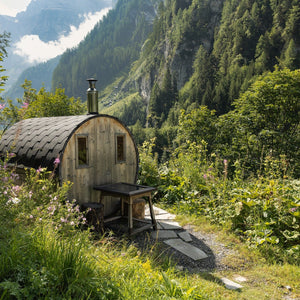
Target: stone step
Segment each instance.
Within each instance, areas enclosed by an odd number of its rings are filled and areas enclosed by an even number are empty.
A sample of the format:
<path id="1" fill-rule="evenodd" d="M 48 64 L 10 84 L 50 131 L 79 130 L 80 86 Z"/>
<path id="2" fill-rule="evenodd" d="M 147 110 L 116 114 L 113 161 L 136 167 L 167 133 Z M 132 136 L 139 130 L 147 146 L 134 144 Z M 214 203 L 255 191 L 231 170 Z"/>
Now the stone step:
<path id="1" fill-rule="evenodd" d="M 187 231 L 183 231 L 183 232 L 178 233 L 178 235 L 183 241 L 188 242 L 192 242 L 192 240 L 191 236 Z"/>
<path id="2" fill-rule="evenodd" d="M 171 221 L 165 220 L 161 221 L 163 220 L 157 220 L 157 222 L 161 225 L 163 229 L 168 230 L 181 229 L 181 227 L 178 222 Z"/>
<path id="3" fill-rule="evenodd" d="M 159 230 L 151 232 L 151 238 L 156 239 L 165 239 L 178 238 L 177 234 L 174 231 L 170 230 Z"/>
<path id="4" fill-rule="evenodd" d="M 181 239 L 177 239 L 171 239 L 164 241 L 164 243 L 171 247 L 187 256 L 196 261 L 199 260 L 204 259 L 208 257 L 207 254 L 198 248 L 190 244 L 185 242 Z"/>
<path id="5" fill-rule="evenodd" d="M 240 289 L 244 287 L 243 286 L 230 280 L 226 278 L 221 278 L 221 280 L 227 289 L 234 290 Z"/>

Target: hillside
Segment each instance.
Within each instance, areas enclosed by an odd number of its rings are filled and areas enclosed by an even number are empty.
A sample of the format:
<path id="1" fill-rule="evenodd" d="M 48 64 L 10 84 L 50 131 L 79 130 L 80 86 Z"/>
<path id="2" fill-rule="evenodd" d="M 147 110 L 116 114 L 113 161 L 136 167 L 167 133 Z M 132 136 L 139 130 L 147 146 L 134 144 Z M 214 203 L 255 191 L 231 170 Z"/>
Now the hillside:
<path id="1" fill-rule="evenodd" d="M 97 87 L 102 88 L 111 83 L 118 77 L 128 74 L 132 63 L 138 59 L 141 47 L 143 43 L 152 29 L 152 25 L 156 14 L 156 6 L 157 0 L 127 0 L 125 1 L 118 1 L 114 9 L 110 11 L 106 17 L 101 21 L 78 47 L 70 50 L 63 54 L 58 65 L 53 74 L 53 88 L 60 86 L 64 87 L 68 95 L 80 96 L 85 99 L 86 82 L 85 79 L 92 76 L 98 79 Z"/>
<path id="2" fill-rule="evenodd" d="M 72 6 L 70 6 L 70 1 L 64 0 L 55 0 L 51 1 L 43 0 L 36 0 L 30 2 L 26 10 L 17 14 L 16 17 L 5 16 L 0 14 L 0 32 L 3 33 L 5 31 L 11 33 L 11 38 L 10 47 L 7 49 L 8 55 L 4 62 L 4 66 L 9 79 L 6 85 L 6 91 L 16 82 L 20 74 L 28 67 L 36 66 L 41 60 L 34 61 L 32 53 L 28 53 L 28 47 L 33 44 L 39 42 L 39 45 L 47 45 L 49 49 L 59 43 L 59 39 L 63 36 L 67 36 L 85 20 L 88 14 L 98 12 L 107 7 L 112 7 L 115 0 L 100 0 L 94 1 L 90 0 L 84 1 L 78 0 L 72 1 Z M 41 52 L 46 50 L 45 47 Z M 52 76 L 51 72 L 48 76 Z M 42 84 L 39 80 L 38 84 Z"/>
<path id="3" fill-rule="evenodd" d="M 266 71 L 272 71 L 276 65 L 293 69 L 300 68 L 300 5 L 298 1 L 292 0 L 277 1 L 271 0 L 245 0 L 241 1 L 201 0 L 176 1 L 167 1 L 158 7 L 158 15 L 154 23 L 152 32 L 148 35 L 145 43 L 137 43 L 135 48 L 121 46 L 116 41 L 116 32 L 110 35 L 105 33 L 110 23 L 113 29 L 120 25 L 122 13 L 126 15 L 129 6 L 138 8 L 134 1 L 125 1 L 119 2 L 116 8 L 101 25 L 94 29 L 93 33 L 77 49 L 65 54 L 54 74 L 53 81 L 55 87 L 59 83 L 66 88 L 67 92 L 76 96 L 84 89 L 82 83 L 87 74 L 96 76 L 100 82 L 98 89 L 103 89 L 111 84 L 102 96 L 101 101 L 102 107 L 112 106 L 112 98 L 116 102 L 120 101 L 130 94 L 138 92 L 141 110 L 137 115 L 144 117 L 140 120 L 144 126 L 148 115 L 147 126 L 161 126 L 166 119 L 172 107 L 177 103 L 183 108 L 203 104 L 216 111 L 219 115 L 229 111 L 233 100 L 250 85 L 252 79 Z M 108 44 L 112 47 L 109 56 L 104 48 Z M 122 116 L 119 110 L 121 104 L 117 103 L 116 113 Z M 127 105 L 127 110 L 136 110 L 136 103 L 132 108 Z M 113 78 L 122 76 L 115 85 Z M 143 42 L 149 27 L 144 31 Z M 125 49 L 130 50 L 130 59 Z M 121 38 L 124 43 L 130 39 Z M 101 39 L 94 38 L 102 35 Z M 144 2 L 150 5 L 151 1 Z M 118 19 L 113 17 L 119 15 Z"/>

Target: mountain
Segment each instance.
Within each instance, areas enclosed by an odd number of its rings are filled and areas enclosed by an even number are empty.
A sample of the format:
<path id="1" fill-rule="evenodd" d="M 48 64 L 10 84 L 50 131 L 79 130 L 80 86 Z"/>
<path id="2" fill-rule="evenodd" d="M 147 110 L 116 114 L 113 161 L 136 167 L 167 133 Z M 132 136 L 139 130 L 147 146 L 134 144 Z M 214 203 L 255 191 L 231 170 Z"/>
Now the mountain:
<path id="1" fill-rule="evenodd" d="M 24 38 L 27 37 L 27 43 L 30 43 L 30 37 L 34 42 L 37 38 L 42 43 L 49 43 L 49 47 L 56 44 L 60 37 L 68 35 L 83 22 L 88 14 L 98 12 L 107 7 L 111 7 L 115 4 L 115 0 L 73 0 L 71 6 L 69 0 L 54 0 L 50 1 L 44 0 L 32 0 L 25 11 L 18 14 L 14 17 L 0 15 L 0 32 L 7 32 L 11 33 L 11 42 L 8 51 L 8 56 L 4 62 L 4 66 L 9 79 L 6 85 L 6 91 L 16 81 L 21 73 L 27 68 L 35 65 L 38 63 L 25 56 L 20 55 L 20 49 L 16 55 L 17 45 L 21 41 L 25 42 Z"/>
<path id="2" fill-rule="evenodd" d="M 96 26 L 79 46 L 73 49 L 66 51 L 62 56 L 58 65 L 53 74 L 53 88 L 60 86 L 64 87 L 68 95 L 85 97 L 86 83 L 86 78 L 95 76 L 98 80 L 97 87 L 100 89 L 114 82 L 116 79 L 128 74 L 132 63 L 139 58 L 141 48 L 152 29 L 153 22 L 156 16 L 156 10 L 159 0 L 123 0 L 118 1 L 114 9 L 110 11 L 104 19 Z"/>
<path id="3" fill-rule="evenodd" d="M 41 63 L 35 66 L 30 67 L 24 70 L 18 78 L 17 80 L 5 94 L 5 98 L 13 99 L 22 98 L 24 91 L 21 85 L 25 83 L 25 79 L 32 81 L 32 87 L 38 91 L 43 85 L 47 91 L 51 91 L 52 74 L 59 61 L 60 56 L 56 56 L 58 57 L 53 58 L 44 63 Z"/>
<path id="4" fill-rule="evenodd" d="M 118 1 L 115 9 L 93 31 L 81 44 L 79 48 L 65 53 L 54 72 L 53 80 L 54 86 L 61 84 L 70 95 L 78 96 L 83 89 L 83 81 L 87 74 L 94 76 L 100 81 L 98 87 L 102 92 L 100 102 L 102 111 L 111 113 L 132 124 L 139 120 L 143 125 L 159 127 L 165 122 L 176 119 L 180 109 L 204 105 L 216 110 L 218 114 L 223 114 L 232 109 L 231 104 L 250 84 L 255 77 L 266 71 L 272 71 L 275 67 L 295 69 L 300 67 L 300 3 L 296 0 L 219 0 L 176 0 L 156 1 L 155 6 L 156 18 L 147 10 L 139 11 L 138 0 Z M 147 27 L 139 43 L 134 44 L 134 33 L 137 29 L 136 24 L 139 24 L 139 32 L 142 32 L 142 24 Z M 136 22 L 137 16 L 145 16 L 143 23 Z M 144 1 L 144 7 L 153 5 L 153 1 Z"/>

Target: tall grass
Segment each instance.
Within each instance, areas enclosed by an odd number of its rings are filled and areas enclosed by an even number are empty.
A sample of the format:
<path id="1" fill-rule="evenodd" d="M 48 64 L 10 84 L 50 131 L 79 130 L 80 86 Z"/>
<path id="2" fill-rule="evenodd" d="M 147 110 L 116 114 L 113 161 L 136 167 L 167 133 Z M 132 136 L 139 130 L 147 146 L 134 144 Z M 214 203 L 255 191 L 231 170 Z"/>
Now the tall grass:
<path id="1" fill-rule="evenodd" d="M 79 211 L 77 203 L 66 201 L 66 194 L 68 190 L 68 184 L 58 186 L 52 175 L 45 170 L 29 170 L 25 181 L 21 184 L 17 182 L 17 176 L 12 168 L 8 168 L 6 160 L 0 163 L 0 176 L 3 183 L 0 188 L 0 203 L 1 207 L 0 232 L 0 299 L 153 299 L 169 299 L 173 298 L 184 299 L 208 299 L 205 293 L 194 288 L 192 283 L 188 281 L 185 275 L 176 274 L 175 268 L 168 263 L 158 264 L 158 256 L 151 254 L 155 249 L 150 249 L 148 254 L 143 254 L 133 245 L 129 247 L 127 243 L 120 241 L 116 241 L 110 236 L 103 237 L 95 240 L 89 229 L 82 230 L 84 224 L 86 229 L 85 216 Z"/>

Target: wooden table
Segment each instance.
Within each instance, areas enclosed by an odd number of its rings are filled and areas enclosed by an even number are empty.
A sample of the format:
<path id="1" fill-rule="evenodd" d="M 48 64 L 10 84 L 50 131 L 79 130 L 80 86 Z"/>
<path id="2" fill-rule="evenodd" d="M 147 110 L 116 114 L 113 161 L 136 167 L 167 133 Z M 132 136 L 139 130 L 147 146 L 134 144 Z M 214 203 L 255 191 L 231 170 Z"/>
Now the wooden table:
<path id="1" fill-rule="evenodd" d="M 128 228 L 129 234 L 135 234 L 139 232 L 147 229 L 153 227 L 154 230 L 157 230 L 157 224 L 155 218 L 151 197 L 151 193 L 157 189 L 153 187 L 134 184 L 125 183 L 119 182 L 121 183 L 115 183 L 111 184 L 101 185 L 94 186 L 94 190 L 97 190 L 101 192 L 100 203 L 103 203 L 103 196 L 113 196 L 121 198 L 121 216 L 118 217 L 124 217 L 124 203 L 128 203 Z M 144 226 L 133 231 L 133 222 L 132 209 L 134 200 L 143 197 L 148 199 L 149 206 L 151 217 L 152 224 L 148 224 Z M 103 221 L 106 222 L 106 220 Z"/>

